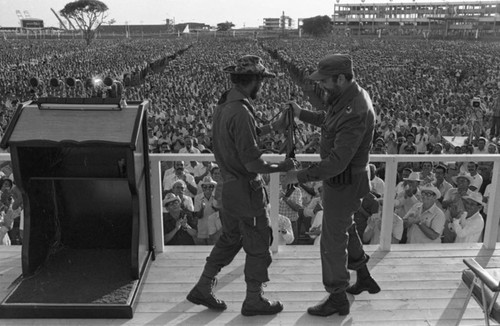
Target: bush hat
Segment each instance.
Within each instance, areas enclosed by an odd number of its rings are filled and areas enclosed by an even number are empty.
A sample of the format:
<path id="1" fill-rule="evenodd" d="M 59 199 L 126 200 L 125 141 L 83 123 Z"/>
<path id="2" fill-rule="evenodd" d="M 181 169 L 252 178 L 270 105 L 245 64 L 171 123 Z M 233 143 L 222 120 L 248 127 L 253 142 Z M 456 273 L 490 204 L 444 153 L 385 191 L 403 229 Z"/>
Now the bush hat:
<path id="1" fill-rule="evenodd" d="M 332 76 L 343 74 L 349 74 L 353 75 L 352 60 L 350 56 L 345 54 L 332 54 L 326 56 L 319 61 L 317 70 L 307 77 L 312 80 L 317 80 L 317 81 L 326 79 Z"/>
<path id="2" fill-rule="evenodd" d="M 427 191 L 433 192 L 436 196 L 436 199 L 438 199 L 441 197 L 441 193 L 438 188 L 433 185 L 430 183 L 425 185 L 424 185 L 420 187 L 420 191 L 421 193 Z"/>
<path id="3" fill-rule="evenodd" d="M 452 177 L 453 182 L 456 183 L 458 178 L 464 178 L 468 180 L 469 182 L 469 184 L 473 182 L 473 180 L 472 176 L 468 173 L 467 173 L 462 172 L 457 175 Z"/>
<path id="4" fill-rule="evenodd" d="M 176 195 L 172 193 L 167 193 L 163 201 L 163 205 L 166 206 L 171 202 L 176 201 L 176 200 L 180 202 L 181 202 L 180 198 Z"/>
<path id="5" fill-rule="evenodd" d="M 232 74 L 245 75 L 258 75 L 262 77 L 269 77 L 274 78 L 275 74 L 271 73 L 263 64 L 263 60 L 259 56 L 251 55 L 245 55 L 236 60 L 236 65 L 232 65 L 227 67 L 223 69 L 224 72 Z"/>
<path id="6" fill-rule="evenodd" d="M 467 199 L 475 201 L 475 202 L 480 204 L 484 206 L 483 197 L 479 192 L 473 192 L 469 194 L 461 197 L 464 199 Z"/>
<path id="7" fill-rule="evenodd" d="M 420 182 L 424 180 L 419 179 L 419 173 L 417 172 L 411 172 L 409 176 L 407 177 L 409 178 L 403 178 L 404 181 L 413 181 Z"/>
<path id="8" fill-rule="evenodd" d="M 217 183 L 211 176 L 206 176 L 202 179 L 201 184 L 202 185 L 215 185 L 213 186 L 217 185 Z"/>

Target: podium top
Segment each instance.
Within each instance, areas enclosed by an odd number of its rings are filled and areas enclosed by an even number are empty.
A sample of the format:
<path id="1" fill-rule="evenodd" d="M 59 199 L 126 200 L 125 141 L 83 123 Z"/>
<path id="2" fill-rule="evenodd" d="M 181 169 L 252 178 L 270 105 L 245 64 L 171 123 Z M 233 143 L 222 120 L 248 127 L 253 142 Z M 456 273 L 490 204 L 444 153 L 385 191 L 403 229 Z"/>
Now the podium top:
<path id="1" fill-rule="evenodd" d="M 87 103 L 75 104 L 66 104 L 56 103 L 48 104 L 44 102 L 43 106 L 38 102 L 27 102 L 19 105 L 0 144 L 3 149 L 13 145 L 20 146 L 43 146 L 64 145 L 93 146 L 97 145 L 130 146 L 133 151 L 136 147 L 138 134 L 144 115 L 149 105 L 148 101 L 136 102 L 128 104 L 126 108 L 121 108 L 116 104 L 91 104 Z"/>

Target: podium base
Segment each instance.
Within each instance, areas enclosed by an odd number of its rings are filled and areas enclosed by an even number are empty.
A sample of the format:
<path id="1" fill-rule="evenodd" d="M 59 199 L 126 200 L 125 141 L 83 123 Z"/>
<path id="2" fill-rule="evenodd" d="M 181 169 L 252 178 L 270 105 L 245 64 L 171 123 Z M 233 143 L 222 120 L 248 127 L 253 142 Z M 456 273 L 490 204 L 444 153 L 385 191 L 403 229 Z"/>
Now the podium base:
<path id="1" fill-rule="evenodd" d="M 32 276 L 18 278 L 12 285 L 13 289 L 0 304 L 0 318 L 132 318 L 140 291 L 142 287 L 144 274 L 149 267 L 151 259 L 151 253 L 147 258 L 140 278 L 135 280 L 131 278 L 130 261 L 130 250 L 114 249 L 63 249 L 50 257 Z"/>

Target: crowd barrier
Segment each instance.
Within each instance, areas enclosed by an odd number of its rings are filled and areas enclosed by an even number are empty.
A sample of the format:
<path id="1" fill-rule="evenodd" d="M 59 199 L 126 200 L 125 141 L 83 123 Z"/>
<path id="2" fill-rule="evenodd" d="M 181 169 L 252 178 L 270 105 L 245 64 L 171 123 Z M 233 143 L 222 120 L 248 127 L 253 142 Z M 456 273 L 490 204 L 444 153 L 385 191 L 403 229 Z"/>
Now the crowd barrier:
<path id="1" fill-rule="evenodd" d="M 370 155 L 370 162 L 382 162 L 386 163 L 385 182 L 386 186 L 384 195 L 381 232 L 379 250 L 386 251 L 391 251 L 391 236 L 394 207 L 395 189 L 397 177 L 397 167 L 399 162 L 422 162 L 426 161 L 439 162 L 467 162 L 472 161 L 479 162 L 483 161 L 494 162 L 491 181 L 493 185 L 491 190 L 485 227 L 483 244 L 486 249 L 494 249 L 496 245 L 500 216 L 500 193 L 499 189 L 500 155 L 494 154 L 485 154 L 481 155 Z M 161 196 L 162 186 L 160 171 L 160 161 L 214 161 L 214 154 L 150 154 L 151 170 L 153 229 L 156 252 L 162 252 L 166 250 L 163 244 L 162 205 L 162 200 Z M 271 224 L 273 229 L 273 237 L 278 238 L 278 217 L 280 184 L 278 173 L 273 173 L 270 179 Z M 296 154 L 296 160 L 303 162 L 317 162 L 321 159 L 318 154 Z M 264 154 L 263 159 L 269 162 L 279 162 L 284 159 L 284 155 L 274 154 Z M 274 253 L 280 250 L 276 240 L 271 248 Z"/>

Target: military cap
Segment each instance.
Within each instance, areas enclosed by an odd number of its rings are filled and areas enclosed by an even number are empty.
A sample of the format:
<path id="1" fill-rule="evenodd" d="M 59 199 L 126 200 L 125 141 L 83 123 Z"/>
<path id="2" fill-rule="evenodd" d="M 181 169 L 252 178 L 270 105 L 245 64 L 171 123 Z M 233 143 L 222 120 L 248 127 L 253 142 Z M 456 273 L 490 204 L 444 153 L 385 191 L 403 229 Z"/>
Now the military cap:
<path id="1" fill-rule="evenodd" d="M 353 75 L 352 60 L 350 56 L 345 54 L 332 54 L 327 56 L 320 60 L 317 70 L 307 77 L 312 80 L 323 80 L 327 78 L 335 75 L 344 74 L 349 74 Z"/>
<path id="2" fill-rule="evenodd" d="M 232 65 L 227 67 L 223 69 L 224 72 L 232 74 L 249 75 L 258 75 L 262 77 L 270 77 L 274 78 L 275 74 L 271 73 L 263 64 L 263 60 L 259 56 L 251 55 L 244 55 L 237 60 L 236 65 Z"/>

